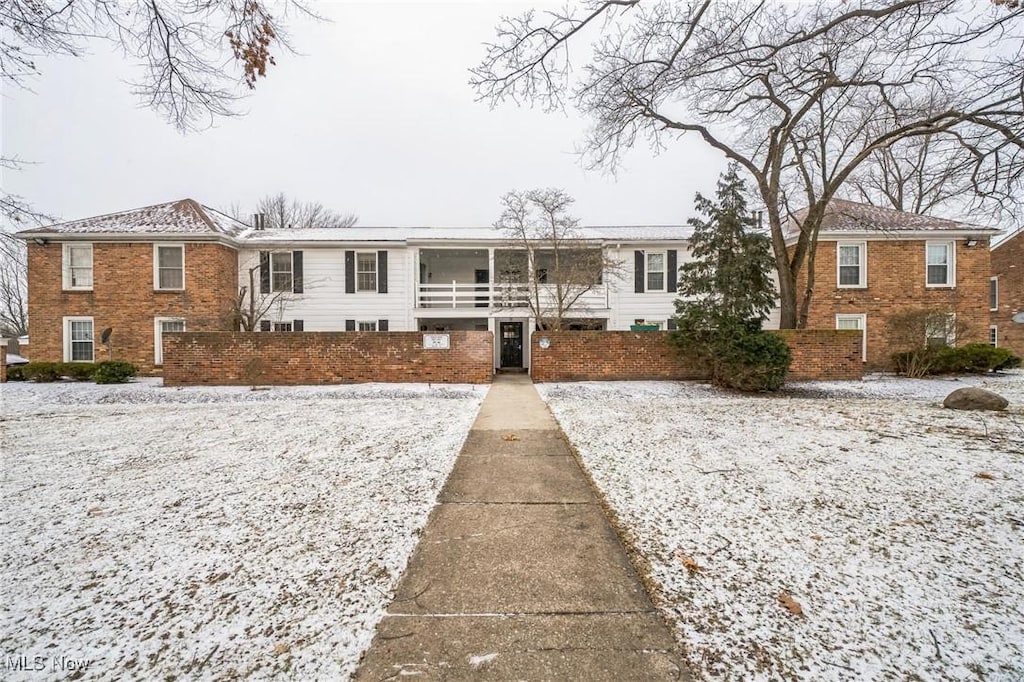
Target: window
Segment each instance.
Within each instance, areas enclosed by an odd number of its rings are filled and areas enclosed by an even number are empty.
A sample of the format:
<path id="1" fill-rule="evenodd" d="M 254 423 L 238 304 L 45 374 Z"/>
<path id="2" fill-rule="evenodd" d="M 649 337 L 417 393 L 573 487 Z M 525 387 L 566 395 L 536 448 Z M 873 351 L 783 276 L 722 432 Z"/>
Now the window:
<path id="1" fill-rule="evenodd" d="M 94 362 L 94 356 L 93 317 L 69 317 L 64 319 L 64 360 L 72 362 Z"/>
<path id="2" fill-rule="evenodd" d="M 954 286 L 955 281 L 954 274 L 954 251 L 952 242 L 927 242 L 926 247 L 926 285 L 931 287 Z"/>
<path id="3" fill-rule="evenodd" d="M 842 288 L 861 288 L 866 287 L 866 269 L 865 265 L 866 243 L 848 243 L 838 242 L 837 247 L 837 287 Z"/>
<path id="4" fill-rule="evenodd" d="M 998 325 L 991 325 L 989 328 L 989 345 L 994 347 L 998 346 Z"/>
<path id="5" fill-rule="evenodd" d="M 357 291 L 362 292 L 377 292 L 377 254 L 373 253 L 357 253 Z"/>
<path id="6" fill-rule="evenodd" d="M 184 319 L 178 318 L 155 318 L 154 343 L 154 365 L 163 365 L 163 334 L 167 332 L 181 332 L 185 331 L 185 323 Z"/>
<path id="7" fill-rule="evenodd" d="M 841 330 L 845 329 L 852 330 L 862 330 L 862 361 L 866 361 L 866 344 L 867 340 L 866 331 L 866 314 L 838 314 L 836 317 L 836 329 Z"/>
<path id="8" fill-rule="evenodd" d="M 998 311 L 998 277 L 994 276 L 990 278 L 989 303 L 989 307 L 990 311 Z"/>
<path id="9" fill-rule="evenodd" d="M 291 252 L 275 252 L 270 254 L 271 292 L 293 292 L 293 261 Z"/>
<path id="10" fill-rule="evenodd" d="M 93 289 L 93 251 L 92 244 L 65 244 L 63 252 L 63 289 L 89 290 Z"/>
<path id="11" fill-rule="evenodd" d="M 184 247 L 180 245 L 154 245 L 155 275 L 155 290 L 184 290 Z"/>
<path id="12" fill-rule="evenodd" d="M 278 332 L 289 332 L 293 331 L 293 326 L 291 322 L 273 322 L 273 331 Z"/>
<path id="13" fill-rule="evenodd" d="M 665 291 L 665 252 L 648 252 L 646 255 L 646 291 Z"/>
<path id="14" fill-rule="evenodd" d="M 358 331 L 363 332 L 377 332 L 377 321 L 357 321 L 357 327 Z"/>
<path id="15" fill-rule="evenodd" d="M 925 320 L 926 345 L 929 347 L 939 347 L 955 345 L 956 337 L 956 317 L 954 313 L 944 314 L 940 313 L 931 315 Z"/>

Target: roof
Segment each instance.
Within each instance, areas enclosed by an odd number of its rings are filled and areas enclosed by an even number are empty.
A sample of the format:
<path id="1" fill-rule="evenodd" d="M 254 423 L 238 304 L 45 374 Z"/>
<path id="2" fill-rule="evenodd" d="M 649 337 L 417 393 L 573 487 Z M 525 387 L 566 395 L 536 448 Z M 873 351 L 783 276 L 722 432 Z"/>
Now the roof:
<path id="1" fill-rule="evenodd" d="M 247 243 L 304 242 L 393 242 L 448 241 L 468 242 L 487 241 L 504 241 L 508 238 L 498 229 L 491 227 L 357 227 L 348 228 L 248 230 L 240 239 Z M 579 237 L 583 239 L 630 242 L 645 241 L 678 241 L 688 239 L 692 233 L 692 229 L 685 226 L 586 226 L 577 229 Z"/>
<path id="2" fill-rule="evenodd" d="M 913 232 L 977 232 L 994 234 L 1000 231 L 997 229 L 878 206 L 840 199 L 832 199 L 826 209 L 819 233 L 868 233 L 873 232 L 890 233 Z M 798 223 L 807 214 L 807 208 L 796 211 L 795 220 L 790 220 L 786 231 L 788 236 L 794 236 L 799 232 Z"/>
<path id="3" fill-rule="evenodd" d="M 21 231 L 16 234 L 24 238 L 58 235 L 118 238 L 124 236 L 153 237 L 190 236 L 224 237 L 239 245 L 248 243 L 261 244 L 309 242 L 390 242 L 397 243 L 438 241 L 479 242 L 506 241 L 506 236 L 495 227 L 363 227 L 304 229 L 300 228 L 257 230 L 249 225 L 191 199 L 186 199 Z M 682 225 L 649 225 L 645 226 L 590 226 L 578 228 L 579 237 L 586 239 L 629 242 L 657 242 L 686 240 L 692 235 L 692 229 Z"/>
<path id="4" fill-rule="evenodd" d="M 160 204 L 22 231 L 16 234 L 26 236 L 60 234 L 107 235 L 199 235 L 236 237 L 244 232 L 249 226 L 216 210 L 187 198 L 182 200 Z"/>

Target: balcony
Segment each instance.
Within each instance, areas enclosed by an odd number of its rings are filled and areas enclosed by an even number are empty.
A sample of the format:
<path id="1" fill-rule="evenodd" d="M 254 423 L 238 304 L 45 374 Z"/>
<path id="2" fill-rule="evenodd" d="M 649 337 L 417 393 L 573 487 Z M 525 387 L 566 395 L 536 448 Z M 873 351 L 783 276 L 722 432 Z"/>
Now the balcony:
<path id="1" fill-rule="evenodd" d="M 528 297 L 529 287 L 525 284 L 499 284 L 481 283 L 481 284 L 453 281 L 447 284 L 432 283 L 418 285 L 417 301 L 420 308 L 446 308 L 450 309 L 469 308 L 501 308 L 524 307 L 529 305 Z"/>

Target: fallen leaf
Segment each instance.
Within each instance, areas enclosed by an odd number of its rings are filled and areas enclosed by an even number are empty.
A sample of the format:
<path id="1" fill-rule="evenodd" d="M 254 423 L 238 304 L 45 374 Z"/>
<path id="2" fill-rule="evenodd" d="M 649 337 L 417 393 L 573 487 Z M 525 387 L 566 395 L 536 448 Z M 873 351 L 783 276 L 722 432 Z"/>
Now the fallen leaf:
<path id="1" fill-rule="evenodd" d="M 87 515 L 93 517 L 102 515 L 105 512 L 101 508 L 95 507 L 87 510 Z"/>
<path id="2" fill-rule="evenodd" d="M 692 573 L 702 572 L 705 569 L 699 565 L 696 560 L 680 551 L 676 551 L 676 556 L 685 568 Z"/>
<path id="3" fill-rule="evenodd" d="M 778 600 L 782 606 L 783 606 L 793 614 L 797 616 L 803 616 L 803 611 L 801 605 L 790 595 L 784 591 L 779 594 Z"/>
<path id="4" fill-rule="evenodd" d="M 512 433 L 511 434 L 507 434 L 502 437 L 502 440 L 507 441 L 517 441 L 520 439 L 519 438 L 516 434 Z"/>
<path id="5" fill-rule="evenodd" d="M 813 534 L 810 536 L 812 540 L 818 542 L 822 541 L 822 537 L 817 534 Z"/>
<path id="6" fill-rule="evenodd" d="M 996 478 L 995 476 L 989 473 L 985 472 L 980 472 L 975 475 L 975 478 L 986 480 L 995 480 Z"/>
<path id="7" fill-rule="evenodd" d="M 285 642 L 281 642 L 276 645 L 273 650 L 273 655 L 278 656 L 288 652 L 290 648 L 289 644 Z"/>

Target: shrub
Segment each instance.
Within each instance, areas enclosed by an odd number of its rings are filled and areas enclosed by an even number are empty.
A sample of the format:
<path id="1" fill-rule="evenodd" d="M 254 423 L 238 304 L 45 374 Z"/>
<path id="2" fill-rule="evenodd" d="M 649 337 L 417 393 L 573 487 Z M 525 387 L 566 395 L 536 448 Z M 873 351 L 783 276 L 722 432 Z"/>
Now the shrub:
<path id="1" fill-rule="evenodd" d="M 737 326 L 728 333 L 717 333 L 711 344 L 712 358 L 712 384 L 744 391 L 775 391 L 782 387 L 792 358 L 790 349 L 782 338 L 774 334 L 744 326 Z"/>
<path id="2" fill-rule="evenodd" d="M 77 381 L 83 381 L 92 379 L 96 368 L 95 363 L 75 362 L 70 362 L 66 363 L 61 363 L 60 370 L 61 375 Z"/>
<path id="3" fill-rule="evenodd" d="M 133 365 L 129 363 L 121 361 L 105 361 L 97 364 L 93 377 L 97 384 L 102 384 L 125 383 L 137 374 L 137 368 Z"/>
<path id="4" fill-rule="evenodd" d="M 981 342 L 960 347 L 943 347 L 921 348 L 894 354 L 892 358 L 895 369 L 898 373 L 913 377 L 921 377 L 932 374 L 951 373 L 984 373 L 1014 368 L 1021 366 L 1021 359 L 1005 348 L 997 348 Z"/>
<path id="5" fill-rule="evenodd" d="M 24 365 L 18 365 L 16 366 L 9 366 L 7 369 L 7 379 L 10 381 L 25 381 L 26 379 L 23 369 Z"/>
<path id="6" fill-rule="evenodd" d="M 50 362 L 31 362 L 21 367 L 22 374 L 26 380 L 38 382 L 55 382 L 63 376 L 63 367 L 64 363 Z"/>
<path id="7" fill-rule="evenodd" d="M 1020 359 L 1007 349 L 995 347 L 982 343 L 975 343 L 956 348 L 943 348 L 939 350 L 936 366 L 939 371 L 953 373 L 985 373 L 998 369 L 1009 369 L 1020 365 Z"/>

